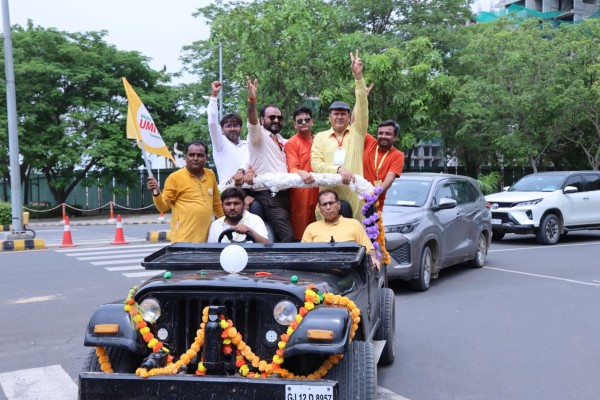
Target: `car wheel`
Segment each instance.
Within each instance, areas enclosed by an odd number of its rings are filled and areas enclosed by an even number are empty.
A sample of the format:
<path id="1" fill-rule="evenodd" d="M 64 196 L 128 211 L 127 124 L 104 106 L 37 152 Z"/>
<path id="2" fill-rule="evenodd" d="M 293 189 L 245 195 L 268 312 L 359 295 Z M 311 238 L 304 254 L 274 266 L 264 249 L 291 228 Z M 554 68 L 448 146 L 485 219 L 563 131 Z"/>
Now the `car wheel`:
<path id="1" fill-rule="evenodd" d="M 487 240 L 484 234 L 480 233 L 477 243 L 477 249 L 473 259 L 469 263 L 470 266 L 474 268 L 482 268 L 485 264 L 487 253 L 488 248 L 487 244 Z"/>
<path id="2" fill-rule="evenodd" d="M 422 251 L 419 270 L 419 275 L 417 278 L 410 281 L 411 287 L 415 290 L 420 291 L 424 291 L 428 290 L 430 286 L 430 282 L 434 265 L 434 259 L 432 251 L 430 246 L 426 245 Z"/>
<path id="3" fill-rule="evenodd" d="M 550 245 L 556 244 L 559 240 L 560 236 L 560 220 L 556 215 L 552 214 L 547 214 L 542 220 L 538 229 L 536 232 L 536 238 L 539 244 Z"/>
<path id="4" fill-rule="evenodd" d="M 140 366 L 142 360 L 129 351 L 125 349 L 113 347 L 109 347 L 105 349 L 110 361 L 113 371 L 120 373 L 134 373 L 136 369 Z M 91 348 L 84 360 L 82 372 L 102 372 L 100 368 L 100 364 L 96 353 L 95 348 Z"/>
<path id="5" fill-rule="evenodd" d="M 385 340 L 386 342 L 380 357 L 378 364 L 383 365 L 388 365 L 394 362 L 395 356 L 395 299 L 393 290 L 388 288 L 380 288 L 380 324 L 374 336 L 374 340 Z"/>
<path id="6" fill-rule="evenodd" d="M 505 233 L 504 232 L 492 231 L 492 240 L 494 241 L 498 241 L 502 240 L 505 235 Z"/>
<path id="7" fill-rule="evenodd" d="M 348 346 L 342 359 L 335 365 L 331 371 L 333 374 L 332 379 L 337 380 L 339 384 L 339 399 L 366 400 L 377 400 L 377 369 L 374 360 L 374 354 L 373 345 L 369 342 L 354 340 Z M 326 375 L 325 379 L 330 378 Z"/>

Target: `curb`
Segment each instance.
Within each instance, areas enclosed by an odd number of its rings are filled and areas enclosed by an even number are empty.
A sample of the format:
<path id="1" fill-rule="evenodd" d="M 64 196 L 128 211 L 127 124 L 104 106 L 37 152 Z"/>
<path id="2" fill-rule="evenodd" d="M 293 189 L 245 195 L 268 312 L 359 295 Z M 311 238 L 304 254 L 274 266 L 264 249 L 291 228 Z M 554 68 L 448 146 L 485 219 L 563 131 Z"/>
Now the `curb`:
<path id="1" fill-rule="evenodd" d="M 102 222 L 76 222 L 70 221 L 70 226 L 93 226 L 112 225 L 116 225 L 116 223 Z M 121 225 L 134 225 L 157 224 L 170 224 L 170 222 L 165 221 L 161 222 L 153 221 L 136 221 L 128 222 L 124 221 Z M 30 224 L 26 225 L 30 228 L 42 227 L 46 227 L 65 226 L 62 222 L 42 223 L 36 223 Z"/>
<path id="2" fill-rule="evenodd" d="M 171 240 L 171 231 L 150 231 L 148 232 L 147 233 L 146 240 L 152 242 L 172 241 Z"/>
<path id="3" fill-rule="evenodd" d="M 46 248 L 44 239 L 20 239 L 16 240 L 0 241 L 0 252 L 5 251 L 35 250 L 44 249 Z"/>

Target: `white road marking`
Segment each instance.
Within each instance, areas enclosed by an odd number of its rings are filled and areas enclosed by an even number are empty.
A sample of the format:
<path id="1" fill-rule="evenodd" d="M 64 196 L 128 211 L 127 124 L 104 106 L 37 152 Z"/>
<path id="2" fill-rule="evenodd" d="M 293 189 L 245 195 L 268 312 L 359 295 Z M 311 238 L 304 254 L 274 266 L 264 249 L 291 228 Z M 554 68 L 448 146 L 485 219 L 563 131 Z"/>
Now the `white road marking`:
<path id="1" fill-rule="evenodd" d="M 85 253 L 86 257 L 77 257 L 78 260 L 86 261 L 87 260 L 100 260 L 104 259 L 106 260 L 111 259 L 115 259 L 127 257 L 137 257 L 141 256 L 144 257 L 149 255 L 149 253 L 147 252 L 140 252 L 139 250 L 135 253 L 129 253 L 125 251 L 121 252 L 118 253 L 120 254 L 104 255 L 88 256 Z"/>
<path id="2" fill-rule="evenodd" d="M 139 258 L 127 259 L 123 258 L 119 260 L 105 261 L 91 262 L 92 265 L 96 265 L 100 266 L 105 265 L 112 265 L 121 264 L 125 262 L 127 263 L 136 262 L 140 262 L 140 264 L 143 260 L 143 258 Z"/>
<path id="3" fill-rule="evenodd" d="M 587 282 L 575 280 L 563 278 L 551 276 L 524 272 L 512 270 L 498 268 L 490 267 L 485 267 L 483 268 L 493 270 L 518 274 L 530 276 L 542 278 L 562 281 L 572 283 L 600 287 L 600 283 Z"/>
<path id="4" fill-rule="evenodd" d="M 131 273 L 123 273 L 123 275 L 129 278 L 148 277 L 153 277 L 153 276 L 161 274 L 165 272 L 165 270 L 148 270 L 150 271 Z"/>
<path id="5" fill-rule="evenodd" d="M 116 247 L 110 248 L 112 247 L 103 246 L 101 247 L 97 247 L 77 248 L 61 249 L 53 250 L 60 253 L 83 252 L 99 250 L 104 250 L 109 251 L 112 249 L 117 249 Z M 168 244 L 156 244 L 134 245 L 126 245 L 126 247 L 122 247 L 122 249 L 145 248 L 155 248 L 157 249 L 162 248 L 168 245 Z"/>
<path id="6" fill-rule="evenodd" d="M 139 265 L 133 265 L 131 266 L 111 267 L 105 267 L 106 270 L 112 272 L 118 271 L 133 270 L 142 270 L 145 268 Z"/>
<path id="7" fill-rule="evenodd" d="M 535 246 L 535 245 L 528 247 L 519 247 L 503 249 L 489 250 L 488 253 L 496 252 L 517 251 L 534 250 L 547 249 L 549 250 L 553 249 L 557 249 L 565 247 L 586 246 L 597 246 L 599 242 L 594 242 L 590 243 L 586 243 L 564 244 L 558 244 L 549 246 L 541 245 Z"/>
<path id="8" fill-rule="evenodd" d="M 41 302 L 54 300 L 57 296 L 53 295 L 49 295 L 47 296 L 38 296 L 26 298 L 22 298 L 17 300 L 12 301 L 13 304 L 23 304 L 37 302 Z"/>
<path id="9" fill-rule="evenodd" d="M 50 366 L 3 373 L 0 373 L 0 384 L 8 400 L 73 400 L 77 399 L 77 386 L 60 365 L 54 365 Z"/>
<path id="10" fill-rule="evenodd" d="M 145 251 L 145 254 L 149 254 L 154 251 L 151 247 L 149 251 L 148 249 L 140 248 L 131 249 L 128 247 L 115 248 L 108 248 L 104 251 L 84 251 L 84 249 L 80 249 L 80 251 L 75 253 L 65 253 L 66 256 L 72 257 L 89 256 L 118 254 L 137 253 L 142 252 L 140 251 Z"/>

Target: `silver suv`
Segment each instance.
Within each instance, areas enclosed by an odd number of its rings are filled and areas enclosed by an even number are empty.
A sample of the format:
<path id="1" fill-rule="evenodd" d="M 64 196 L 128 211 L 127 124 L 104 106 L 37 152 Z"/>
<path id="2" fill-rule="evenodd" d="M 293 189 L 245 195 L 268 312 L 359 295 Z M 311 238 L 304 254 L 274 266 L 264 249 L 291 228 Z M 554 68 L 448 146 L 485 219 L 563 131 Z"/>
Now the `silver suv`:
<path id="1" fill-rule="evenodd" d="M 542 244 L 551 245 L 557 243 L 562 235 L 572 230 L 600 229 L 600 171 L 557 171 L 531 174 L 523 177 L 512 186 L 507 188 L 502 192 L 486 196 L 487 201 L 491 202 L 493 239 L 501 240 L 506 233 L 527 234 L 535 234 L 538 242 Z"/>

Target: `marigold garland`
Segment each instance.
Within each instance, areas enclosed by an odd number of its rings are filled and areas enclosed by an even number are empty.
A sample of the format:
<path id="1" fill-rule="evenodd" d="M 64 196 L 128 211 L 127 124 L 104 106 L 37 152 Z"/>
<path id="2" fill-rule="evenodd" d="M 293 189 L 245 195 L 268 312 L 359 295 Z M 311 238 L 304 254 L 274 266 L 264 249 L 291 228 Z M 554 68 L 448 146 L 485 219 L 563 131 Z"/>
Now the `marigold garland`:
<path id="1" fill-rule="evenodd" d="M 106 373 L 112 373 L 114 372 L 105 348 L 97 346 L 96 348 L 95 346 L 95 351 L 98 358 L 98 362 L 100 363 L 101 372 L 102 371 Z"/>
<path id="2" fill-rule="evenodd" d="M 311 380 L 323 378 L 328 372 L 343 356 L 342 354 L 330 355 L 323 365 L 309 375 L 303 376 L 297 376 L 281 366 L 284 361 L 283 353 L 290 337 L 306 315 L 318 304 L 325 304 L 346 307 L 350 313 L 352 323 L 349 335 L 350 342 L 354 338 L 360 319 L 360 311 L 354 303 L 346 297 L 330 293 L 320 294 L 314 285 L 309 285 L 305 292 L 304 306 L 300 308 L 295 320 L 290 325 L 285 333 L 281 335 L 277 350 L 270 363 L 259 358 L 243 340 L 242 336 L 233 325 L 232 320 L 226 320 L 223 315 L 219 316 L 223 342 L 222 351 L 226 354 L 230 354 L 234 351 L 232 345 L 236 347 L 236 366 L 242 376 L 266 378 L 274 374 L 289 379 L 306 379 Z M 168 363 L 165 367 L 149 369 L 139 367 L 135 374 L 143 378 L 150 376 L 176 374 L 182 367 L 187 366 L 200 350 L 204 342 L 205 327 L 208 320 L 208 307 L 204 307 L 202 314 L 202 321 L 196 335 L 194 342 L 186 352 L 174 364 L 172 355 L 168 355 Z M 151 333 L 147 325 L 141 317 L 138 304 L 133 299 L 138 286 L 134 286 L 130 291 L 125 301 L 124 310 L 130 314 L 144 340 L 155 353 L 162 350 L 168 353 L 168 348 Z M 100 361 L 102 355 L 101 368 L 104 372 L 113 372 L 105 350 L 100 346 L 96 350 Z M 198 375 L 205 375 L 207 370 L 200 360 L 196 373 Z M 248 362 L 253 367 L 256 371 L 251 371 Z"/>

